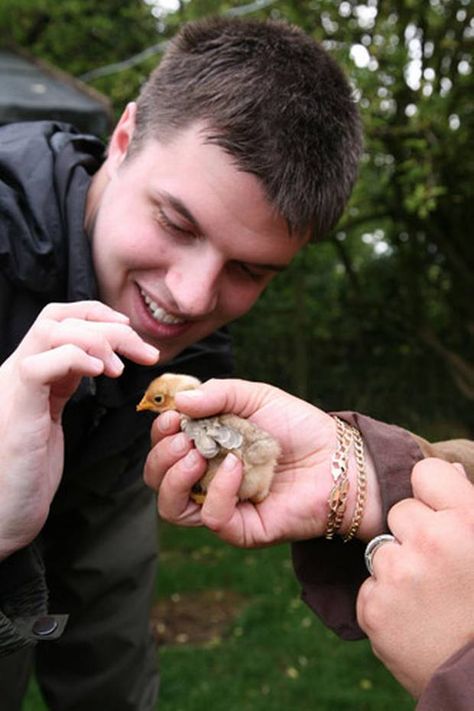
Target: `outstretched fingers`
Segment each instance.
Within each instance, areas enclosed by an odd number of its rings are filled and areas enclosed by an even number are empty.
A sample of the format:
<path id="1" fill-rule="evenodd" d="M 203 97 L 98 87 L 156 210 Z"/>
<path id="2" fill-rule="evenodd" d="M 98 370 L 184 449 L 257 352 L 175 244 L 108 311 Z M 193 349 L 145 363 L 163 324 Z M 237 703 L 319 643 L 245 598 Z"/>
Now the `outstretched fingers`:
<path id="1" fill-rule="evenodd" d="M 8 391 L 9 407 L 32 418 L 33 410 L 38 414 L 45 412 L 50 402 L 53 420 L 59 416 L 66 401 L 73 393 L 82 377 L 94 377 L 102 373 L 110 377 L 117 377 L 122 373 L 124 366 L 121 355 L 143 365 L 150 365 L 156 362 L 159 354 L 156 348 L 144 342 L 141 338 L 129 325 L 127 317 L 99 302 L 88 301 L 65 304 L 50 304 L 43 309 L 17 348 L 2 366 L 2 377 L 5 397 Z"/>
<path id="2" fill-rule="evenodd" d="M 59 321 L 41 318 L 34 325 L 28 335 L 24 340 L 23 349 L 27 354 L 53 349 L 63 345 L 72 344 L 82 349 L 87 353 L 103 361 L 105 375 L 113 377 L 119 375 L 123 369 L 123 364 L 117 353 L 144 365 L 156 362 L 159 352 L 153 347 L 144 342 L 136 332 L 126 323 L 89 321 L 78 318 L 69 318 Z"/>
<path id="3" fill-rule="evenodd" d="M 46 305 L 42 310 L 39 316 L 40 320 L 42 318 L 59 321 L 69 318 L 75 317 L 94 322 L 115 322 L 129 324 L 129 317 L 97 300 L 87 300 L 67 303 L 52 302 Z"/>
<path id="4" fill-rule="evenodd" d="M 20 363 L 20 370 L 23 380 L 28 383 L 42 385 L 48 385 L 69 375 L 88 376 L 93 377 L 103 372 L 105 363 L 99 358 L 91 355 L 78 346 L 71 343 L 67 343 L 47 351 L 28 356 Z"/>
<path id="5" fill-rule="evenodd" d="M 90 355 L 80 348 L 72 344 L 67 344 L 52 350 L 29 356 L 20 363 L 20 375 L 24 387 L 17 390 L 15 395 L 16 405 L 20 412 L 28 412 L 29 416 L 34 417 L 35 413 L 39 416 L 44 412 L 45 404 L 49 400 L 51 417 L 54 422 L 59 419 L 65 403 L 77 387 L 82 377 L 95 377 L 104 371 L 104 365 L 102 360 Z"/>

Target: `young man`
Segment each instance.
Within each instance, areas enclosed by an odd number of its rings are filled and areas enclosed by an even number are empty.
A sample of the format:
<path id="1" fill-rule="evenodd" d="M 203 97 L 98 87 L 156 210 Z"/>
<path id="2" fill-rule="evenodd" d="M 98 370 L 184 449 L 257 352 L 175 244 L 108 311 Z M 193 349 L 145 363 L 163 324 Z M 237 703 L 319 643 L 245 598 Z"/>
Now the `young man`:
<path id="1" fill-rule="evenodd" d="M 70 615 L 61 639 L 35 647 L 36 674 L 50 708 L 59 711 L 149 711 L 155 707 L 157 691 L 156 658 L 148 623 L 155 573 L 155 504 L 140 477 L 149 444 L 149 421 L 135 413 L 135 404 L 151 378 L 165 369 L 188 372 L 204 379 L 231 372 L 229 339 L 219 328 L 247 311 L 270 281 L 313 236 L 321 239 L 340 217 L 355 178 L 361 146 L 360 124 L 349 86 L 338 66 L 304 32 L 284 24 L 217 20 L 184 27 L 137 100 L 126 108 L 112 136 L 105 160 L 99 141 L 54 123 L 10 125 L 0 130 L 0 225 L 1 385 L 4 405 L 0 419 L 3 464 L 16 488 L 25 480 L 19 499 L 35 523 L 10 532 L 4 548 L 0 589 L 6 650 L 20 649 L 0 665 L 3 710 L 19 710 L 32 660 L 28 641 L 57 634 L 53 617 L 34 629 L 17 620 L 46 610 L 39 552 L 45 565 L 50 612 Z M 26 544 L 46 519 L 49 500 L 63 477 L 37 545 L 12 554 L 14 538 Z M 34 494 L 37 478 L 48 480 L 39 503 Z M 160 364 L 155 367 L 156 353 L 145 345 L 160 348 Z"/>

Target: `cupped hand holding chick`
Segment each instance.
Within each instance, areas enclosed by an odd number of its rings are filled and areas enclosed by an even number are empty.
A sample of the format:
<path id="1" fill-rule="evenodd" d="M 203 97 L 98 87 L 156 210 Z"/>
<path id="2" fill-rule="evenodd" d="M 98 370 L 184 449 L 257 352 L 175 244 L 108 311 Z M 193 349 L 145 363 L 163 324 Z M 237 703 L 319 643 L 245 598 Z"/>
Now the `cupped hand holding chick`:
<path id="1" fill-rule="evenodd" d="M 225 412 L 237 415 L 269 433 L 279 443 L 281 451 L 268 496 L 262 502 L 239 501 L 238 494 L 243 475 L 241 461 L 230 454 L 218 470 L 209 486 L 204 504 L 200 507 L 189 498 L 193 486 L 202 476 L 206 467 L 205 461 L 180 430 L 180 415 L 171 411 L 157 418 L 152 428 L 152 448 L 147 459 L 144 475 L 146 483 L 159 493 L 159 511 L 162 518 L 173 523 L 189 526 L 205 525 L 215 531 L 224 540 L 238 546 L 251 547 L 292 540 L 303 540 L 323 535 L 326 526 L 328 494 L 331 488 L 331 459 L 336 447 L 336 431 L 334 419 L 317 408 L 270 385 L 240 380 L 209 380 L 195 390 L 181 392 L 176 395 L 176 404 L 180 411 L 193 418 L 204 418 Z M 380 532 L 381 512 L 377 493 L 378 485 L 369 457 L 367 457 L 367 476 L 371 494 L 360 530 L 360 535 L 367 539 Z M 347 529 L 353 508 L 356 487 L 354 483 L 352 498 L 348 503 L 348 515 L 341 529 Z M 356 478 L 355 462 L 350 461 L 349 474 L 353 482 Z"/>
<path id="2" fill-rule="evenodd" d="M 198 503 L 203 503 L 210 483 L 227 455 L 231 453 L 242 461 L 243 478 L 237 495 L 241 501 L 248 500 L 257 503 L 263 501 L 269 492 L 280 450 L 278 442 L 270 435 L 247 420 L 232 413 L 226 413 L 214 417 L 193 419 L 181 414 L 180 421 L 181 428 L 194 443 L 197 449 L 207 461 L 207 468 L 205 474 L 193 488 L 191 498 Z M 138 411 L 147 410 L 160 414 L 167 411 L 177 409 L 175 397 L 177 393 L 198 388 L 201 383 L 198 379 L 191 376 L 171 373 L 166 373 L 151 382 L 137 408 Z"/>

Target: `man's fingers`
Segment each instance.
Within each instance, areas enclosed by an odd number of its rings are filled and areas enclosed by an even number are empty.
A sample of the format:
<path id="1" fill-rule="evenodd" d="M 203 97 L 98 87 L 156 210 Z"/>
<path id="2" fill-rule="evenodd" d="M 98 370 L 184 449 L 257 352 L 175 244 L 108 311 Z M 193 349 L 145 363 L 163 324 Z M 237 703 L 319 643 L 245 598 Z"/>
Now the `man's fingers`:
<path id="1" fill-rule="evenodd" d="M 28 413 L 29 417 L 39 416 L 44 412 L 45 400 L 49 398 L 54 389 L 55 398 L 66 399 L 72 395 L 82 377 L 95 377 L 103 372 L 104 366 L 102 361 L 86 353 L 75 345 L 67 344 L 52 350 L 26 357 L 20 364 L 20 370 L 23 386 L 16 391 L 15 404 L 20 412 Z M 54 419 L 58 416 L 64 403 L 57 402 L 54 406 L 55 412 L 50 411 Z M 58 382 L 62 387 L 54 387 Z"/>
<path id="2" fill-rule="evenodd" d="M 233 379 L 218 380 L 212 379 L 202 385 L 199 389 L 181 392 L 176 395 L 176 402 L 178 409 L 193 417 L 204 417 L 221 412 L 231 412 L 246 418 L 257 409 L 263 398 L 263 387 L 268 390 L 271 386 L 263 386 L 259 383 Z"/>
<path id="3" fill-rule="evenodd" d="M 175 411 L 167 411 L 156 417 L 152 424 L 151 431 L 151 444 L 152 448 L 166 437 L 178 433 L 180 430 L 180 415 Z"/>
<path id="4" fill-rule="evenodd" d="M 374 579 L 379 579 L 383 573 L 393 568 L 393 561 L 396 561 L 401 549 L 401 544 L 398 540 L 385 542 L 376 548 L 371 557 Z"/>
<path id="5" fill-rule="evenodd" d="M 371 596 L 376 585 L 376 580 L 373 576 L 369 576 L 364 582 L 360 588 L 357 596 L 356 605 L 356 612 L 358 624 L 367 635 L 368 632 L 368 625 L 366 615 L 367 604 Z"/>
<path id="6" fill-rule="evenodd" d="M 417 463 L 413 469 L 411 481 L 415 497 L 435 510 L 440 510 L 474 505 L 474 487 L 462 472 L 456 467 L 445 461 L 432 458 L 427 458 Z"/>
<path id="7" fill-rule="evenodd" d="M 114 351 L 114 345 L 117 339 L 124 336 L 121 330 L 123 326 L 119 324 L 101 323 L 93 323 L 75 319 L 67 319 L 63 321 L 42 320 L 38 325 L 39 332 L 43 332 L 43 339 L 52 349 L 65 344 L 73 344 L 82 349 L 87 353 L 103 361 L 105 374 L 110 376 L 119 375 L 123 370 L 124 365 Z"/>
<path id="8" fill-rule="evenodd" d="M 49 385 L 71 374 L 94 377 L 103 371 L 104 365 L 101 360 L 88 354 L 73 344 L 66 344 L 52 350 L 27 357 L 21 363 L 21 371 L 24 381 L 33 385 Z M 30 393 L 31 400 L 34 394 Z"/>
<path id="9" fill-rule="evenodd" d="M 45 318 L 59 321 L 68 318 L 77 318 L 89 321 L 95 321 L 129 323 L 129 318 L 124 314 L 117 311 L 97 300 L 87 300 L 68 303 L 57 303 L 53 302 L 44 307 L 39 316 L 39 319 Z"/>
<path id="10" fill-rule="evenodd" d="M 433 516 L 438 512 L 456 508 L 467 508 L 471 510 L 474 506 L 474 487 L 467 478 L 463 470 L 443 460 L 428 458 L 417 463 L 413 469 L 411 478 L 414 497 L 409 499 L 403 500 L 394 505 L 389 512 L 387 521 L 390 530 L 397 539 L 402 542 L 409 539 L 422 540 L 426 532 L 430 530 L 433 525 Z"/>
<path id="11" fill-rule="evenodd" d="M 159 504 L 158 509 L 161 516 L 166 520 L 177 523 L 183 521 L 183 517 L 187 516 L 190 510 L 199 512 L 199 523 L 201 523 L 200 511 L 201 507 L 189 501 L 192 488 L 203 475 L 206 468 L 206 462 L 195 449 L 191 449 L 183 459 L 179 460 L 168 472 L 162 481 L 159 492 Z"/>
<path id="12" fill-rule="evenodd" d="M 222 464 L 217 471 L 208 488 L 207 494 L 202 509 L 202 517 L 203 523 L 211 529 L 218 530 L 227 524 L 235 513 L 235 509 L 238 502 L 238 493 L 243 475 L 243 469 L 241 460 L 233 454 L 228 454 Z"/>
<path id="13" fill-rule="evenodd" d="M 55 320 L 47 318 L 40 318 L 34 325 L 22 344 L 23 355 L 44 351 L 66 344 L 73 344 L 103 361 L 105 374 L 113 377 L 119 375 L 123 369 L 123 364 L 116 352 L 136 362 L 146 365 L 156 362 L 159 352 L 152 346 L 145 343 L 136 332 L 125 323 L 91 321 L 75 318 L 66 318 L 62 320 Z"/>
<path id="14" fill-rule="evenodd" d="M 192 444 L 188 437 L 183 433 L 177 433 L 176 435 L 167 437 L 154 446 L 150 451 L 147 458 L 144 469 L 144 479 L 146 484 L 155 490 L 159 489 L 162 481 L 167 472 L 192 449 Z"/>
<path id="15" fill-rule="evenodd" d="M 402 542 L 408 538 L 413 539 L 426 528 L 429 528 L 433 515 L 433 510 L 423 502 L 413 498 L 408 498 L 397 503 L 389 510 L 387 520 L 388 528 L 398 541 Z"/>
<path id="16" fill-rule="evenodd" d="M 62 343 L 72 342 L 83 347 L 88 352 L 103 359 L 107 374 L 114 374 L 124 368 L 116 353 L 142 364 L 150 364 L 156 362 L 158 351 L 152 346 L 146 344 L 136 332 L 126 324 L 105 322 L 95 322 L 76 319 L 68 319 L 55 323 L 51 331 L 52 346 Z"/>

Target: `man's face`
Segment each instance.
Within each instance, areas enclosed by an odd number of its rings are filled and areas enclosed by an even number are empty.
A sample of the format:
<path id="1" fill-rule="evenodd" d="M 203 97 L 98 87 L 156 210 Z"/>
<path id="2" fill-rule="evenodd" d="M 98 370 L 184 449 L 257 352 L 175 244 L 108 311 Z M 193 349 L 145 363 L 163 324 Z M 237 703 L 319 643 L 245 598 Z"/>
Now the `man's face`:
<path id="1" fill-rule="evenodd" d="M 285 221 L 272 210 L 256 177 L 238 170 L 228 155 L 219 147 L 205 143 L 199 126 L 194 125 L 181 132 L 170 142 L 163 144 L 151 138 L 130 160 L 124 160 L 133 128 L 133 106 L 126 111 L 114 133 L 106 162 L 94 179 L 86 208 L 86 224 L 91 228 L 93 257 L 101 300 L 129 316 L 133 328 L 147 341 L 161 349 L 161 362 L 166 362 L 188 346 L 248 311 L 274 275 L 287 266 L 302 244 L 300 238 L 289 236 Z"/>

